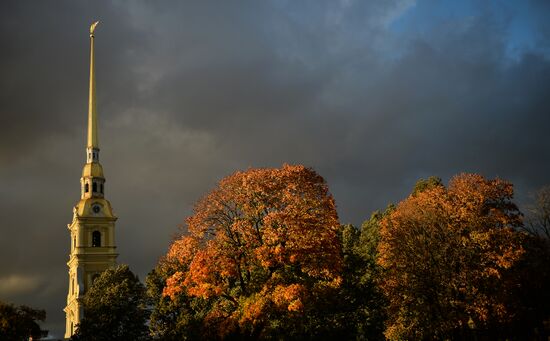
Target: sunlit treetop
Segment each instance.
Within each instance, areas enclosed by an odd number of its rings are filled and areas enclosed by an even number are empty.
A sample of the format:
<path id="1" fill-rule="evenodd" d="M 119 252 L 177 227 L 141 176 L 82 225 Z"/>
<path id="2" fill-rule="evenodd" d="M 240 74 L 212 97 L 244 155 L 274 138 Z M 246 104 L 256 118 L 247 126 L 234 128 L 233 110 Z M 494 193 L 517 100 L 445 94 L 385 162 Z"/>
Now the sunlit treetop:
<path id="1" fill-rule="evenodd" d="M 216 300 L 215 307 L 206 319 L 225 320 L 219 334 L 230 332 L 232 328 L 246 328 L 250 325 L 261 325 L 268 312 L 283 314 L 304 312 L 310 302 L 325 290 L 339 286 L 341 281 L 340 274 L 342 263 L 337 234 L 339 223 L 334 201 L 323 178 L 310 168 L 285 165 L 278 169 L 252 169 L 234 174 L 221 180 L 217 187 L 196 204 L 193 215 L 187 219 L 187 233 L 173 243 L 166 257 L 167 261 L 179 264 L 177 272 L 168 279 L 164 294 L 173 298 L 181 294 Z"/>

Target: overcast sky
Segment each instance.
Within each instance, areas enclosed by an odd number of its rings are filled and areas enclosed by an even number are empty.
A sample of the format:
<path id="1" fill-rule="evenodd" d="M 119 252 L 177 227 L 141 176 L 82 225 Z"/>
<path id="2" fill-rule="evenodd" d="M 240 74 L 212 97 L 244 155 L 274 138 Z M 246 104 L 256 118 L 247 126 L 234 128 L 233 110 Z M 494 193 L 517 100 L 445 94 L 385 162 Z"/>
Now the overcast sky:
<path id="1" fill-rule="evenodd" d="M 520 202 L 531 191 L 550 181 L 550 1 L 478 1 L 431 0 L 349 1 L 115 1 L 1 1 L 0 12 L 0 300 L 47 309 L 47 327 L 59 338 L 63 335 L 68 278 L 69 232 L 66 228 L 80 194 L 79 180 L 85 159 L 89 54 L 89 24 L 95 20 L 102 21 L 96 31 L 96 67 L 101 158 L 106 177 L 106 194 L 119 218 L 116 233 L 120 263 L 127 263 L 143 279 L 164 252 L 186 216 L 190 214 L 194 202 L 211 190 L 222 177 L 248 167 L 278 167 L 285 163 L 310 165 L 326 179 L 338 205 L 341 222 L 358 225 L 374 211 L 405 198 L 418 178 L 436 175 L 446 180 L 459 172 L 476 172 L 490 178 L 498 176 L 514 182 Z"/>

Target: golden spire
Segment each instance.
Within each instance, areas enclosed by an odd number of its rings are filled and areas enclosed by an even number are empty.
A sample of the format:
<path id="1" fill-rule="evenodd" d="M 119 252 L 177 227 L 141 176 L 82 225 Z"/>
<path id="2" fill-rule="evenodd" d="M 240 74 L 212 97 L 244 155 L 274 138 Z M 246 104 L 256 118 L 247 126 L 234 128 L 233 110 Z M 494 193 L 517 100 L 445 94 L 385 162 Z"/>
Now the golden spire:
<path id="1" fill-rule="evenodd" d="M 87 148 L 94 148 L 98 149 L 98 141 L 97 122 L 96 99 L 96 87 L 95 76 L 94 47 L 94 33 L 95 29 L 99 22 L 98 20 L 91 25 L 90 30 L 90 72 L 89 95 L 89 102 L 88 123 L 88 127 Z"/>
<path id="2" fill-rule="evenodd" d="M 105 180 L 102 167 L 99 161 L 98 133 L 97 128 L 96 92 L 94 45 L 94 31 L 99 22 L 95 21 L 90 28 L 90 72 L 89 95 L 88 130 L 86 154 L 86 163 L 84 166 L 81 181 L 81 198 L 103 197 Z"/>

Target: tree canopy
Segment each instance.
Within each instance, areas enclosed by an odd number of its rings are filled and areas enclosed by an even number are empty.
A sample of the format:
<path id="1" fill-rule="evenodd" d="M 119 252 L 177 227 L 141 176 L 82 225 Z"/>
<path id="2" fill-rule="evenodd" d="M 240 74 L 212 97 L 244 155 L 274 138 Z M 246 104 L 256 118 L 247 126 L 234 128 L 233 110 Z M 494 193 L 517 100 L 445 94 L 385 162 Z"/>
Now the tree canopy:
<path id="1" fill-rule="evenodd" d="M 378 263 L 384 268 L 381 287 L 388 299 L 388 317 L 386 335 L 389 339 L 409 339 L 465 337 L 462 333 L 470 329 L 482 329 L 494 324 L 507 322 L 514 317 L 510 295 L 517 279 L 509 276 L 515 265 L 519 264 L 525 253 L 524 244 L 524 234 L 518 232 L 517 227 L 521 226 L 521 215 L 513 200 L 513 188 L 510 183 L 499 179 L 489 180 L 474 174 L 461 174 L 451 180 L 448 188 L 437 182 L 414 193 L 398 205 L 395 210 L 382 221 L 381 225 Z"/>
<path id="2" fill-rule="evenodd" d="M 18 306 L 0 301 L 0 340 L 11 341 L 19 341 L 28 340 L 30 336 L 34 339 L 38 339 L 47 335 L 47 331 L 41 329 L 38 323 L 40 321 L 44 321 L 46 317 L 46 311 L 34 309 L 24 305 Z"/>
<path id="3" fill-rule="evenodd" d="M 533 195 L 533 201 L 527 207 L 527 225 L 524 227 L 526 231 L 536 236 L 539 236 L 545 238 L 550 242 L 550 186 L 544 186 L 536 191 Z"/>
<path id="4" fill-rule="evenodd" d="M 253 337 L 314 335 L 315 330 L 308 330 L 308 324 L 302 323 L 308 313 L 315 310 L 315 304 L 341 285 L 342 260 L 338 236 L 339 224 L 334 201 L 323 178 L 310 168 L 286 165 L 279 169 L 253 169 L 243 172 L 238 172 L 222 180 L 216 188 L 196 204 L 193 215 L 187 219 L 187 233 L 172 243 L 165 261 L 176 265 L 177 270 L 167 279 L 163 294 L 176 301 L 180 295 L 206 300 L 208 304 L 203 320 L 204 333 L 213 333 L 212 337 L 226 337 L 232 335 L 245 335 Z"/>
<path id="5" fill-rule="evenodd" d="M 174 240 L 169 250 L 147 278 L 148 292 L 154 303 L 149 325 L 152 337 L 165 340 L 224 339 L 345 339 L 371 340 L 394 339 L 544 339 L 550 333 L 550 246 L 541 233 L 524 233 L 523 216 L 514 202 L 512 183 L 498 179 L 487 179 L 475 174 L 462 174 L 452 178 L 447 187 L 439 177 L 420 179 L 409 196 L 397 205 L 389 205 L 386 210 L 374 212 L 360 227 L 339 224 L 334 202 L 322 177 L 304 166 L 284 166 L 279 169 L 252 169 L 234 174 L 220 181 L 217 187 L 196 204 L 193 215 L 186 220 L 186 230 Z"/>
<path id="6" fill-rule="evenodd" d="M 93 341 L 114 340 L 142 340 L 147 338 L 148 332 L 146 324 L 148 316 L 146 295 L 144 286 L 130 270 L 127 265 L 120 265 L 115 268 L 106 270 L 97 278 L 85 294 L 83 299 L 84 317 L 81 321 L 72 340 L 89 340 Z"/>

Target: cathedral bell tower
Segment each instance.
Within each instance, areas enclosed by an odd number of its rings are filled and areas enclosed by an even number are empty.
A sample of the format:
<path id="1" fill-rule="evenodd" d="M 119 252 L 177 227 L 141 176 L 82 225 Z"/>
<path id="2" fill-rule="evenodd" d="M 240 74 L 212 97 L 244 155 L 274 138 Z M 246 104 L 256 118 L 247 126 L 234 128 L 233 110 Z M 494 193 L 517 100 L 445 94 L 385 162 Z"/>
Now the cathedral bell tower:
<path id="1" fill-rule="evenodd" d="M 66 314 L 66 329 L 65 338 L 70 338 L 74 333 L 84 314 L 81 301 L 84 294 L 99 274 L 105 270 L 115 266 L 117 256 L 115 242 L 115 223 L 117 219 L 113 212 L 109 201 L 105 199 L 105 179 L 99 157 L 96 100 L 95 66 L 94 57 L 94 32 L 98 22 L 94 22 L 90 28 L 90 72 L 88 121 L 86 155 L 86 160 L 80 181 L 81 185 L 81 196 L 80 200 L 73 209 L 73 220 L 68 226 L 71 237 L 70 257 L 67 264 L 69 268 L 69 287 L 67 299 Z"/>

